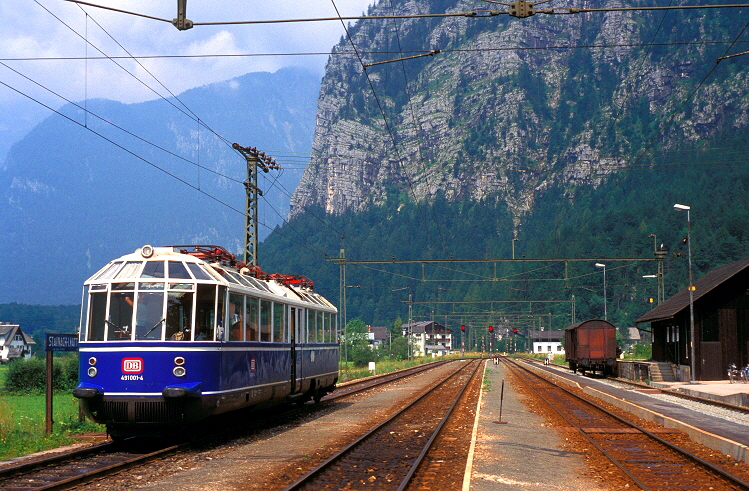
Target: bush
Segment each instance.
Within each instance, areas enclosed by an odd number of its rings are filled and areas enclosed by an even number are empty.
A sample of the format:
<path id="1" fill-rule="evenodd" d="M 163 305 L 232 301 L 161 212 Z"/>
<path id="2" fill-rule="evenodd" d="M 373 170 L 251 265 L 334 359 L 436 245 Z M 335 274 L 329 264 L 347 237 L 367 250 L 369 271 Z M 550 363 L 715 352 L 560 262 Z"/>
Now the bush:
<path id="1" fill-rule="evenodd" d="M 46 360 L 35 358 L 25 360 L 15 360 L 9 365 L 5 383 L 6 389 L 12 392 L 18 392 L 29 393 L 46 391 Z M 71 390 L 77 385 L 78 377 L 78 356 L 68 356 L 53 361 L 53 388 L 57 390 Z"/>

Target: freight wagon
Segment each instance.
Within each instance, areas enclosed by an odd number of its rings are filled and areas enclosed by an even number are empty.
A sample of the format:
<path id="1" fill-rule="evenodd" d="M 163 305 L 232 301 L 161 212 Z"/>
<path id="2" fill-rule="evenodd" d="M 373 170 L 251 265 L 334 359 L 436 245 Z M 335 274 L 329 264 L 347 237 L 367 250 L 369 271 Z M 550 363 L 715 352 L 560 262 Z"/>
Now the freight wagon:
<path id="1" fill-rule="evenodd" d="M 565 330 L 565 353 L 570 368 L 575 372 L 579 369 L 583 374 L 587 371 L 598 372 L 604 375 L 612 375 L 617 355 L 616 334 L 616 327 L 605 320 L 597 319 L 592 319 L 568 326 Z"/>

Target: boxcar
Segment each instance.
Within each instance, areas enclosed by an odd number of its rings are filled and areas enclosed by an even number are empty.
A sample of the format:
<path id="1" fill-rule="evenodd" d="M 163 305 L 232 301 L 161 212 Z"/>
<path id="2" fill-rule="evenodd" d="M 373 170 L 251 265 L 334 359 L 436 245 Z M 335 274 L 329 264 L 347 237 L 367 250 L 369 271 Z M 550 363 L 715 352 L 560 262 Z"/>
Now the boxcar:
<path id="1" fill-rule="evenodd" d="M 617 353 L 616 336 L 616 327 L 605 320 L 597 319 L 592 319 L 568 326 L 565 331 L 565 350 L 570 369 L 574 372 L 580 370 L 583 374 L 587 371 L 598 372 L 607 375 L 613 373 Z"/>

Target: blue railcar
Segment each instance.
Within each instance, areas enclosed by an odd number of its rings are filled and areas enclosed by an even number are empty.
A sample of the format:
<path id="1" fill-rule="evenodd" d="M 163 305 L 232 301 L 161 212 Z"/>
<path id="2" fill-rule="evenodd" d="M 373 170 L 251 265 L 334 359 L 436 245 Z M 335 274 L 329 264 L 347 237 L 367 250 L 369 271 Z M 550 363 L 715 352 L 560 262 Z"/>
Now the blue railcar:
<path id="1" fill-rule="evenodd" d="M 135 435 L 160 436 L 213 415 L 248 407 L 260 407 L 291 401 L 317 400 L 334 389 L 338 376 L 337 310 L 329 301 L 312 291 L 312 283 L 304 277 L 266 274 L 256 267 L 245 265 L 218 246 L 190 246 L 158 247 L 146 246 L 113 261 L 84 282 L 85 316 L 80 333 L 80 382 L 74 392 L 86 414 L 95 422 L 105 424 L 113 438 Z"/>

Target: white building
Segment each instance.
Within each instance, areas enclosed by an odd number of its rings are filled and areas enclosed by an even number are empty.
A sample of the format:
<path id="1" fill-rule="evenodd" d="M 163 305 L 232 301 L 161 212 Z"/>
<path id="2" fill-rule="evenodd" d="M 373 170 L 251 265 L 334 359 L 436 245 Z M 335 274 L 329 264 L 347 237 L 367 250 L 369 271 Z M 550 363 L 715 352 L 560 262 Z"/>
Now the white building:
<path id="1" fill-rule="evenodd" d="M 31 337 L 23 333 L 19 325 L 7 323 L 4 324 L 0 323 L 0 363 L 6 363 L 11 360 L 19 358 L 31 358 L 31 345 L 36 344 Z"/>
<path id="2" fill-rule="evenodd" d="M 414 356 L 427 356 L 434 353 L 438 356 L 442 356 L 448 354 L 452 351 L 452 330 L 438 323 L 431 321 L 414 322 L 410 329 L 411 333 L 411 339 Z M 409 324 L 403 324 L 403 333 L 406 337 L 409 330 Z"/>
<path id="3" fill-rule="evenodd" d="M 551 353 L 554 355 L 564 355 L 565 353 L 562 341 L 564 338 L 564 331 L 558 330 L 530 330 L 529 333 L 530 340 L 532 341 L 532 347 L 533 353 L 540 354 L 546 354 Z"/>

